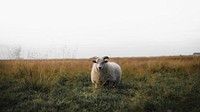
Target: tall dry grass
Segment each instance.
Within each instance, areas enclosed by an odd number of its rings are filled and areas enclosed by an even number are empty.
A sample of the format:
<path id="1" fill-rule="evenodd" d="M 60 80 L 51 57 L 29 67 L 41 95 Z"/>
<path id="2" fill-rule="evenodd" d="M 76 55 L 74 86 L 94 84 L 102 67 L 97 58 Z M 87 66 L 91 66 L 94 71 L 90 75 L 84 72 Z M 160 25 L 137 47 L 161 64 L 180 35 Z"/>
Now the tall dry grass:
<path id="1" fill-rule="evenodd" d="M 54 83 L 57 81 L 60 76 L 65 75 L 71 76 L 83 74 L 84 75 L 90 75 L 90 71 L 92 66 L 92 61 L 89 59 L 67 59 L 65 60 L 12 60 L 0 61 L 0 77 L 3 78 L 7 77 L 18 78 L 24 78 L 25 81 L 30 81 L 29 78 L 31 78 L 42 83 L 50 83 L 48 82 Z M 198 57 L 154 57 L 148 58 L 143 57 L 139 58 L 111 58 L 110 61 L 113 61 L 119 64 L 122 68 L 123 74 L 123 78 L 134 76 L 141 77 L 152 74 L 158 75 L 170 73 L 177 75 L 177 74 L 184 75 L 192 75 L 196 73 L 199 73 L 200 69 L 200 58 Z"/>
<path id="2" fill-rule="evenodd" d="M 173 57 L 152 57 L 148 58 L 144 57 L 134 58 L 112 58 L 109 60 L 117 63 L 122 67 L 123 75 L 121 84 L 116 88 L 102 88 L 94 93 L 90 79 L 90 73 L 92 65 L 92 60 L 88 59 L 77 59 L 55 60 L 0 60 L 0 110 L 5 111 L 59 111 L 63 110 L 68 111 L 142 111 L 191 111 L 189 110 L 196 111 L 200 110 L 200 88 L 200 57 L 194 57 L 190 56 L 182 57 L 175 56 Z"/>

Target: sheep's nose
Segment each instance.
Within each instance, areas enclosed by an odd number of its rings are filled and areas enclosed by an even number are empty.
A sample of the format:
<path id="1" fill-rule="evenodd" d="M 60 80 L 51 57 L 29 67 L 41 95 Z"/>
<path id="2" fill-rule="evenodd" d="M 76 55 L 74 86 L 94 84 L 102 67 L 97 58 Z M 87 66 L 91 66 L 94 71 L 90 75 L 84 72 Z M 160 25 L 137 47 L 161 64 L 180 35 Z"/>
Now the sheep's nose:
<path id="1" fill-rule="evenodd" d="M 99 70 L 103 69 L 101 68 L 103 67 L 99 67 Z"/>

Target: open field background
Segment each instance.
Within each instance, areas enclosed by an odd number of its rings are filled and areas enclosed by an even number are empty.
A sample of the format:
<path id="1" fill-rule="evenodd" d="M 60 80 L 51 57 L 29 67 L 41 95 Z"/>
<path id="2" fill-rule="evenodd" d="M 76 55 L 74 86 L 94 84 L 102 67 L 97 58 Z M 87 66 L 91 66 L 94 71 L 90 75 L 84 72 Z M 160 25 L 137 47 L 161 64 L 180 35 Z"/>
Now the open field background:
<path id="1" fill-rule="evenodd" d="M 51 112 L 60 111 L 66 111 L 87 112 L 89 111 L 94 112 L 113 111 L 117 112 L 124 111 L 130 112 L 131 111 L 160 111 L 164 112 L 183 111 L 187 112 L 190 111 L 200 111 L 200 57 L 181 57 L 165 57 L 143 58 L 118 58 L 110 59 L 110 61 L 114 61 L 121 65 L 123 73 L 122 82 L 115 88 L 102 87 L 96 90 L 93 89 L 90 79 L 90 72 L 92 65 L 91 59 L 83 59 L 75 60 L 77 59 L 61 60 L 20 60 L 0 61 L 0 111 L 53 111 Z"/>

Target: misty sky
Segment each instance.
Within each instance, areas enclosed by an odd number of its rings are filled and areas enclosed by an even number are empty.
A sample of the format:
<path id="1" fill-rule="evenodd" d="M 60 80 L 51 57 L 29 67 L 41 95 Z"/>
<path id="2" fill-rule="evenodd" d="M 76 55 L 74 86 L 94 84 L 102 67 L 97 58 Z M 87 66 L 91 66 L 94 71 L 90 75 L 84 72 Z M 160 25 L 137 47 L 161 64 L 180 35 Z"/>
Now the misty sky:
<path id="1" fill-rule="evenodd" d="M 21 46 L 23 51 L 34 50 L 34 52 L 48 52 L 55 53 L 56 57 L 57 50 L 62 49 L 64 45 L 69 50 L 66 52 L 74 52 L 73 57 L 80 58 L 88 58 L 94 56 L 100 56 L 107 55 L 117 57 L 144 56 L 178 55 L 190 55 L 194 52 L 200 52 L 200 0 L 120 0 L 103 0 L 99 1 L 93 0 L 73 0 L 67 1 L 53 0 L 0 0 L 0 50 L 2 46 Z"/>

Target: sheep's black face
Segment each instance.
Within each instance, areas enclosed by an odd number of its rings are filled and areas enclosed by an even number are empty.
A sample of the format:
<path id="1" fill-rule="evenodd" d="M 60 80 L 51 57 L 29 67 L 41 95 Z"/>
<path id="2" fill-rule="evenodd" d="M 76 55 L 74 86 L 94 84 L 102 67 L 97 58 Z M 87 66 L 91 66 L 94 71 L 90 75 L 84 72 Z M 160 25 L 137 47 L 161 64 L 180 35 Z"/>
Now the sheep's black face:
<path id="1" fill-rule="evenodd" d="M 98 67 L 99 70 L 103 70 L 103 69 L 105 65 L 105 63 L 106 63 L 109 61 L 105 61 L 105 60 L 101 62 Z"/>
<path id="2" fill-rule="evenodd" d="M 101 58 L 95 58 L 97 59 L 93 60 L 93 63 L 96 63 L 96 66 L 99 71 L 103 70 L 104 67 L 107 62 L 108 62 L 107 59 Z"/>

